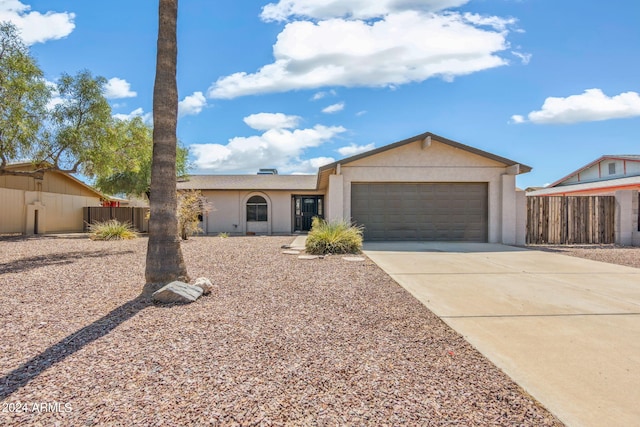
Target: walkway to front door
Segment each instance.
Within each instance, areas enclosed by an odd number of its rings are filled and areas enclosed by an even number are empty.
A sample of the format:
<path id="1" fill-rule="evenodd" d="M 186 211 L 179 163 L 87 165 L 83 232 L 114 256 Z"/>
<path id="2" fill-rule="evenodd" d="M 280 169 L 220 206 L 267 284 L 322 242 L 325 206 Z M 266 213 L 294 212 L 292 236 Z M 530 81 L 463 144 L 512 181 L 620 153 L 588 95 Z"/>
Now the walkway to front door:
<path id="1" fill-rule="evenodd" d="M 300 196 L 293 196 L 294 202 L 294 231 L 310 231 L 313 217 L 317 216 L 322 218 L 324 215 L 324 196 L 320 195 L 304 196 Z"/>

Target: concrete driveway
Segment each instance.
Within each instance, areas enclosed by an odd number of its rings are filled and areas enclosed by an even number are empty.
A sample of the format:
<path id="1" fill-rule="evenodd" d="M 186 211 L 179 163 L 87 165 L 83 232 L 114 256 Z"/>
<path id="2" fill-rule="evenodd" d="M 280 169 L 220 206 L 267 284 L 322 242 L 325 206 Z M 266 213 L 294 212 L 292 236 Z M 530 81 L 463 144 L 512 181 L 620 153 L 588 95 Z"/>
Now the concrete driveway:
<path id="1" fill-rule="evenodd" d="M 609 264 L 545 252 L 491 244 L 387 242 L 365 244 L 364 253 L 439 317 L 459 333 L 568 426 L 623 426 L 640 425 L 640 269 Z"/>

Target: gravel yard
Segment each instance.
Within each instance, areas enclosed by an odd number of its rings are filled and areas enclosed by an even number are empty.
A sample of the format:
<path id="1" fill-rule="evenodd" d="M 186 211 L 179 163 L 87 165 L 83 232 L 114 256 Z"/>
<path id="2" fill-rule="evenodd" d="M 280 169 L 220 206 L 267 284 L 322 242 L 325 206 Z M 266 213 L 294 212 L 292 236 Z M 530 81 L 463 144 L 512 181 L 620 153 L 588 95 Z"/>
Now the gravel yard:
<path id="1" fill-rule="evenodd" d="M 348 262 L 337 256 L 308 261 L 282 254 L 280 246 L 291 242 L 294 237 L 195 237 L 182 245 L 190 277 L 208 276 L 216 286 L 213 293 L 188 306 L 154 307 L 138 296 L 143 286 L 146 238 L 122 242 L 94 242 L 82 235 L 62 237 L 0 238 L 0 309 L 3 331 L 0 343 L 0 425 L 123 426 L 190 426 L 223 425 L 287 426 L 386 425 L 542 426 L 562 424 L 370 261 Z"/>
<path id="2" fill-rule="evenodd" d="M 597 261 L 640 268 L 640 247 L 626 247 L 610 245 L 531 245 L 526 248 L 558 253 L 571 256 L 589 259 Z"/>

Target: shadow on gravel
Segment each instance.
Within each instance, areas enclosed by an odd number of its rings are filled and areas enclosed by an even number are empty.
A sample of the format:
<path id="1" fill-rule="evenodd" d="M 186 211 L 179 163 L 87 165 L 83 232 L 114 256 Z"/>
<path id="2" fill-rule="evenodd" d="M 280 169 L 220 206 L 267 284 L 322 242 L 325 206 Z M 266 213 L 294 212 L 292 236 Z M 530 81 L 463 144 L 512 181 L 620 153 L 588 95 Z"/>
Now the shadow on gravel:
<path id="1" fill-rule="evenodd" d="M 35 256 L 20 259 L 6 263 L 0 264 L 0 274 L 9 273 L 20 273 L 38 268 L 54 265 L 70 264 L 81 258 L 99 258 L 110 255 L 117 255 L 132 254 L 135 252 L 130 250 L 128 251 L 98 251 L 88 252 L 84 251 L 68 252 L 53 254 Z"/>
<path id="2" fill-rule="evenodd" d="M 0 234 L 0 242 L 7 241 L 7 242 L 18 241 L 46 240 L 85 240 L 89 239 L 89 235 L 86 233 L 69 233 L 65 234 L 39 234 L 35 235 L 13 234 Z"/>
<path id="3" fill-rule="evenodd" d="M 152 304 L 147 297 L 141 295 L 136 298 L 118 307 L 98 320 L 61 340 L 38 355 L 29 360 L 0 379 L 0 401 L 5 399 L 37 377 L 47 369 L 62 361 L 87 345 L 105 336 L 121 324 Z"/>

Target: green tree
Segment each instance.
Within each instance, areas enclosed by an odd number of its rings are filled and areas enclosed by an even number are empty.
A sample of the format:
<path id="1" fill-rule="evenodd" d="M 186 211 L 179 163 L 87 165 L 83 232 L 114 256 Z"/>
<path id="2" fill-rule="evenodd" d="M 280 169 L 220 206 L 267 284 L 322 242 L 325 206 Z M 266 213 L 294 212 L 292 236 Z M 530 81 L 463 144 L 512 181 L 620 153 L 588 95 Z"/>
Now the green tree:
<path id="1" fill-rule="evenodd" d="M 118 134 L 122 127 L 112 116 L 111 108 L 104 95 L 105 78 L 92 76 L 90 72 L 85 70 L 75 75 L 63 74 L 57 82 L 57 101 L 50 113 L 49 127 L 35 158 L 43 160 L 56 169 L 72 173 L 79 172 L 89 177 L 109 174 L 117 164 L 135 159 L 131 150 L 137 148 L 132 146 Z"/>
<path id="2" fill-rule="evenodd" d="M 137 153 L 130 162 L 107 176 L 98 176 L 95 185 L 100 191 L 109 194 L 125 194 L 129 196 L 150 197 L 151 169 L 153 146 L 152 128 L 146 124 L 139 117 L 128 121 L 121 121 L 117 123 L 119 136 L 124 143 L 138 148 Z M 178 144 L 177 150 L 176 169 L 177 178 L 186 177 L 188 168 L 188 149 Z"/>
<path id="3" fill-rule="evenodd" d="M 4 22 L 0 24 L 0 175 L 10 161 L 23 158 L 32 158 L 34 145 L 34 141 L 38 141 L 47 112 L 46 106 L 50 97 L 50 93 L 41 70 L 31 56 L 29 50 L 20 37 L 16 28 L 12 23 Z"/>
<path id="4" fill-rule="evenodd" d="M 90 178 L 113 175 L 116 171 L 136 170 L 139 166 L 141 145 L 137 138 L 142 127 L 141 121 L 121 121 L 113 118 L 111 108 L 104 95 L 105 78 L 92 76 L 89 71 L 82 71 L 73 76 L 64 73 L 53 87 L 47 84 L 40 69 L 13 25 L 9 23 L 0 23 L 0 174 L 29 175 L 40 175 L 48 170 L 55 170 L 73 173 L 79 172 Z M 24 159 L 30 159 L 34 166 L 29 172 L 17 171 L 6 168 L 10 163 Z"/>
<path id="5" fill-rule="evenodd" d="M 153 100 L 153 151 L 151 171 L 151 187 L 149 236 L 145 269 L 146 283 L 144 291 L 147 295 L 168 282 L 179 279 L 189 280 L 181 249 L 178 234 L 176 180 L 177 122 L 178 98 L 176 72 L 177 68 L 177 22 L 178 0 L 159 0 L 159 24 L 157 46 L 157 58 Z"/>

